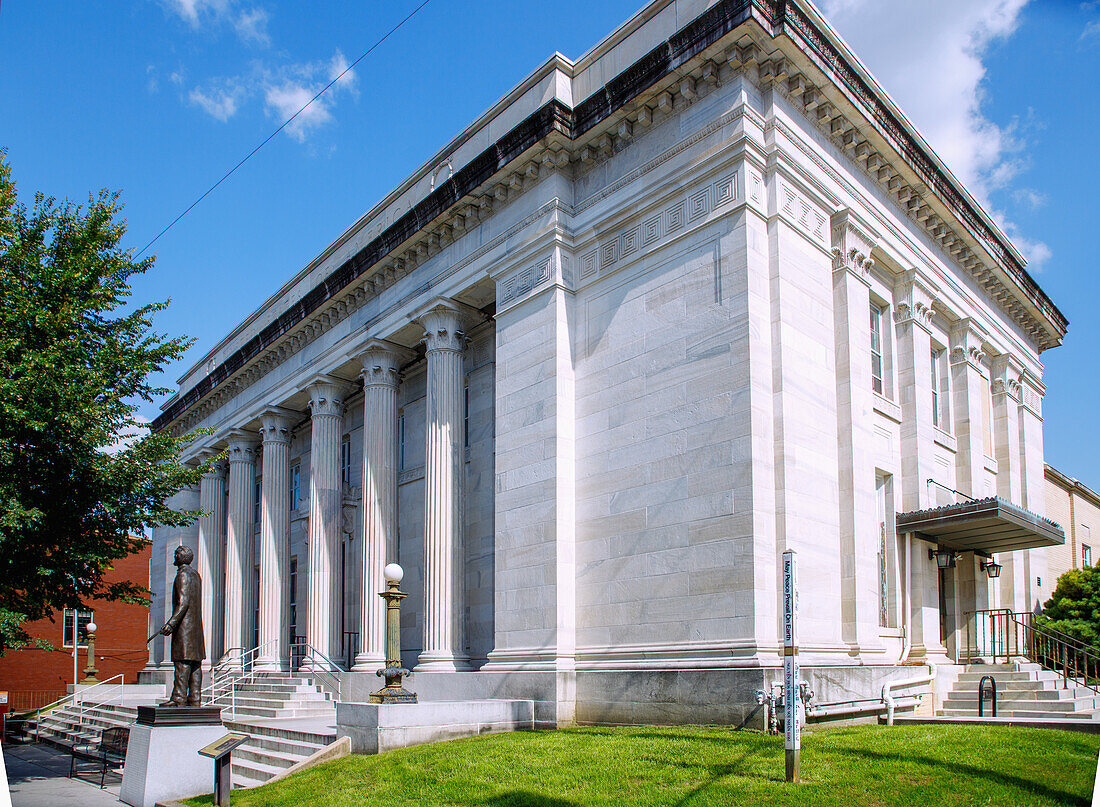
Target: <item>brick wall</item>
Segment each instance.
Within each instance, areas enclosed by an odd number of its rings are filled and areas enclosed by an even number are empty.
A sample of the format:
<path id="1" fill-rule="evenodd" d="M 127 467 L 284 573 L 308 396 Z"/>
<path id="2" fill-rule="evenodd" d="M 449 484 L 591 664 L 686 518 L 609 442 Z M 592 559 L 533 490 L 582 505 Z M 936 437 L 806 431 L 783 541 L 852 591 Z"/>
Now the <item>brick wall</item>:
<path id="1" fill-rule="evenodd" d="M 31 647 L 6 653 L 0 660 L 0 689 L 9 691 L 10 707 L 13 711 L 50 702 L 63 695 L 73 680 L 72 647 L 64 647 L 64 626 L 63 611 L 57 610 L 48 618 L 29 623 L 25 627 L 30 636 L 46 640 L 56 648 L 53 652 Z M 93 600 L 89 606 L 98 629 L 95 643 L 98 678 L 102 681 L 122 673 L 127 683 L 136 683 L 138 671 L 144 667 L 149 657 L 146 644 L 149 608 L 141 605 Z M 118 561 L 105 578 L 109 582 L 128 580 L 145 586 L 149 584 L 150 550 L 148 545 L 140 551 Z M 86 647 L 79 649 L 78 669 L 79 680 L 87 663 Z"/>

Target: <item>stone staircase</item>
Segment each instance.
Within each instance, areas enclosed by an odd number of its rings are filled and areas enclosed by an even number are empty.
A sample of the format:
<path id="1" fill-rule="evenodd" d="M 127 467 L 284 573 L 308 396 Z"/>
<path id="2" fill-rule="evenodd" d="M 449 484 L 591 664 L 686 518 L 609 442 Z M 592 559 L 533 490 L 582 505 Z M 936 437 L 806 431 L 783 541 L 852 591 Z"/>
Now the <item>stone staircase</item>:
<path id="1" fill-rule="evenodd" d="M 306 676 L 272 673 L 258 675 L 254 681 L 236 683 L 233 698 L 219 704 L 223 709 L 223 721 L 226 729 L 250 735 L 251 739 L 233 751 L 232 775 L 234 787 L 252 787 L 263 783 L 335 741 L 335 703 L 329 694 L 311 683 Z M 103 702 L 87 703 L 82 706 L 63 705 L 43 714 L 39 720 L 38 735 L 42 741 L 66 748 L 76 743 L 95 742 L 104 728 L 129 726 L 136 721 L 138 705 L 150 705 L 164 698 L 117 697 Z"/>
<path id="2" fill-rule="evenodd" d="M 975 717 L 978 713 L 978 687 L 982 676 L 993 676 L 997 686 L 997 717 L 1041 719 L 1100 719 L 1100 695 L 1071 678 L 1064 688 L 1061 674 L 1044 669 L 1035 663 L 1018 662 L 1005 664 L 979 664 L 966 666 L 943 703 L 941 712 L 944 717 Z M 991 716 L 990 700 L 987 693 L 985 700 L 985 716 Z"/>
<path id="3" fill-rule="evenodd" d="M 283 673 L 258 673 L 253 680 L 239 680 L 234 683 L 232 696 L 220 695 L 214 704 L 222 707 L 225 714 L 235 718 L 260 718 L 271 719 L 294 718 L 329 718 L 335 723 L 335 702 L 330 694 L 312 683 L 308 676 Z"/>

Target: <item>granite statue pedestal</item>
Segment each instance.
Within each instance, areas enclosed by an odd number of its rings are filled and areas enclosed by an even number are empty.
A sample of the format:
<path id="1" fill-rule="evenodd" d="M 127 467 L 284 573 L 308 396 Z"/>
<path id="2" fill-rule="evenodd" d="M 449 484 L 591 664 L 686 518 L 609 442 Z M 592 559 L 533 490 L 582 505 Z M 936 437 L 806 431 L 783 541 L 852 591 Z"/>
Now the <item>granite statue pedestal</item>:
<path id="1" fill-rule="evenodd" d="M 212 788 L 212 766 L 209 760 L 199 755 L 198 750 L 219 739 L 225 732 L 221 719 L 221 709 L 216 707 L 139 706 L 137 721 L 131 728 L 120 794 L 121 801 L 134 807 L 154 807 L 156 802 L 208 793 Z"/>

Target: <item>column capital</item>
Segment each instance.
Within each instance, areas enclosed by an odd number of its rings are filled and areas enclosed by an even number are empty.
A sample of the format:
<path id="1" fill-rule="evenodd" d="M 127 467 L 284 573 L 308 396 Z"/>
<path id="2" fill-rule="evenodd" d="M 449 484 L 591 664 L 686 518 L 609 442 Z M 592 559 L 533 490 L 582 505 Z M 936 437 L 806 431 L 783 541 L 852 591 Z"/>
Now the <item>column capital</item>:
<path id="1" fill-rule="evenodd" d="M 951 327 L 950 334 L 951 349 L 950 360 L 952 364 L 967 363 L 980 371 L 985 356 L 982 346 L 986 339 L 986 332 L 972 320 L 967 317 L 958 321 Z"/>
<path id="2" fill-rule="evenodd" d="M 216 457 L 224 457 L 212 465 L 208 471 L 203 475 L 203 479 L 219 479 L 224 478 L 227 470 L 227 463 L 224 458 L 225 452 L 212 449 L 206 449 L 200 453 L 200 461 L 205 463 Z"/>
<path id="3" fill-rule="evenodd" d="M 314 377 L 307 385 L 310 396 L 309 408 L 313 417 L 324 416 L 342 416 L 345 408 L 345 397 L 350 387 L 344 380 L 331 376 L 322 374 Z"/>
<path id="4" fill-rule="evenodd" d="M 1006 395 L 1013 400 L 1019 402 L 1021 398 L 1021 376 L 1023 372 L 1021 363 L 1011 354 L 1004 353 L 994 357 L 992 361 L 992 393 L 995 399 L 1002 395 Z"/>
<path id="5" fill-rule="evenodd" d="M 910 269 L 899 278 L 895 285 L 895 306 L 894 319 L 897 324 L 913 323 L 930 332 L 932 319 L 935 315 L 934 304 L 934 293 L 930 285 L 925 283 L 915 269 Z"/>
<path id="6" fill-rule="evenodd" d="M 291 438 L 291 429 L 294 419 L 298 417 L 298 413 L 281 407 L 267 407 L 260 415 L 261 424 L 260 433 L 264 444 L 273 443 L 289 443 Z"/>
<path id="7" fill-rule="evenodd" d="M 424 343 L 427 351 L 446 350 L 460 352 L 464 350 L 467 340 L 467 331 L 485 317 L 478 310 L 449 298 L 436 297 L 422 307 L 410 313 L 409 318 L 423 327 L 425 331 Z"/>
<path id="8" fill-rule="evenodd" d="M 870 228 L 858 221 L 849 209 L 845 208 L 833 214 L 830 220 L 831 246 L 834 273 L 846 271 L 869 286 L 869 273 L 874 264 L 871 255 L 878 237 Z"/>
<path id="9" fill-rule="evenodd" d="M 242 430 L 231 430 L 223 438 L 228 445 L 227 454 L 228 462 L 233 463 L 242 462 L 253 463 L 255 459 L 255 453 L 260 441 L 256 434 Z"/>
<path id="10" fill-rule="evenodd" d="M 361 377 L 365 388 L 369 386 L 398 386 L 400 365 L 409 361 L 415 356 L 415 352 L 398 344 L 377 338 L 371 338 L 359 350 L 356 357 L 362 365 Z"/>

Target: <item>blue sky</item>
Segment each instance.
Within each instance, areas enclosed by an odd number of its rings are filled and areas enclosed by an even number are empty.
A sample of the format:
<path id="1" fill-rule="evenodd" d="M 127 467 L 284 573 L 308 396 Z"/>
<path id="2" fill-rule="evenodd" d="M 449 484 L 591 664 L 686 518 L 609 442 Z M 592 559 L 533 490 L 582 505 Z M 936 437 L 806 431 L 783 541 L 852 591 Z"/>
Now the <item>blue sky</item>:
<path id="1" fill-rule="evenodd" d="M 36 191 L 80 200 L 103 186 L 123 191 L 131 246 L 142 246 L 331 77 L 419 4 L 419 0 L 295 3 L 276 0 L 94 0 L 45 2 L 3 3 L 0 17 L 0 147 L 5 147 L 24 202 Z M 283 132 L 155 245 L 156 268 L 134 285 L 137 300 L 172 298 L 172 305 L 158 320 L 159 330 L 198 339 L 185 361 L 166 376 L 169 384 L 350 224 L 555 50 L 575 59 L 640 7 L 642 0 L 470 2 L 434 0 L 359 65 L 295 126 Z M 953 169 L 1005 227 L 1032 262 L 1028 267 L 1072 323 L 1064 347 L 1046 352 L 1045 438 L 1048 462 L 1100 490 L 1100 451 L 1095 406 L 1100 328 L 1091 309 L 1099 293 L 1092 244 L 1099 166 L 1094 141 L 1100 123 L 1095 76 L 1100 75 L 1100 2 L 1024 0 L 824 0 L 823 10 Z"/>

